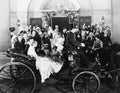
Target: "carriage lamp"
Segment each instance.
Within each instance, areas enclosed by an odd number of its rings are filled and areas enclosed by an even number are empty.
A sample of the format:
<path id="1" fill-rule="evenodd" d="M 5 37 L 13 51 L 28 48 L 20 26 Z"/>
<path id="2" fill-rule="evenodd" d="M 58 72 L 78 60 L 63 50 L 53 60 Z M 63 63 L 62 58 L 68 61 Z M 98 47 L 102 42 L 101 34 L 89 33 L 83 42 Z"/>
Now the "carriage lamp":
<path id="1" fill-rule="evenodd" d="M 74 61 L 74 56 L 78 54 L 77 53 L 76 51 L 68 51 L 68 61 Z"/>
<path id="2" fill-rule="evenodd" d="M 69 63 L 71 69 L 72 68 L 75 66 L 75 61 L 70 61 L 70 65 Z"/>
<path id="3" fill-rule="evenodd" d="M 71 53 L 69 56 L 68 54 L 68 59 L 69 61 L 73 61 L 74 59 L 73 60 L 73 55 Z"/>
<path id="4" fill-rule="evenodd" d="M 70 68 L 73 68 L 75 65 L 74 55 L 72 54 L 71 53 L 68 57 L 68 61 L 71 62 L 69 64 Z"/>
<path id="5" fill-rule="evenodd" d="M 69 51 L 68 54 L 68 60 L 70 63 L 69 62 L 70 68 L 73 68 L 75 65 L 76 64 L 75 55 L 77 55 L 77 52 L 75 51 Z"/>

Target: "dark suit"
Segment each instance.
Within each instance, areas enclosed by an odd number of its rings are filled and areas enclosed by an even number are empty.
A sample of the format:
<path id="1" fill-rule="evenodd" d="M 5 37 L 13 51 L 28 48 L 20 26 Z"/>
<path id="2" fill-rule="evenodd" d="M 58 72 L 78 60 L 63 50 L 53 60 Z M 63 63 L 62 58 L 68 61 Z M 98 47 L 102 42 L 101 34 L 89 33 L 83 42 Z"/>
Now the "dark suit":
<path id="1" fill-rule="evenodd" d="M 76 39 L 76 35 L 73 33 L 71 32 L 67 34 L 66 38 L 66 42 L 65 46 L 67 49 L 68 50 L 76 50 L 79 45 L 80 47 L 80 41 L 79 43 Z"/>
<path id="2" fill-rule="evenodd" d="M 66 40 L 65 49 L 68 51 L 76 50 L 80 56 L 82 60 L 85 64 L 85 65 L 90 66 L 90 63 L 88 59 L 82 49 L 82 48 L 78 50 L 77 48 L 81 45 L 81 42 L 80 42 L 76 40 L 76 36 L 75 33 L 70 32 L 70 33 L 67 34 Z"/>
<path id="3" fill-rule="evenodd" d="M 17 51 L 16 52 L 24 53 L 25 49 L 25 40 L 23 38 L 21 42 L 20 42 L 17 40 L 14 45 L 15 48 L 13 48 Z"/>

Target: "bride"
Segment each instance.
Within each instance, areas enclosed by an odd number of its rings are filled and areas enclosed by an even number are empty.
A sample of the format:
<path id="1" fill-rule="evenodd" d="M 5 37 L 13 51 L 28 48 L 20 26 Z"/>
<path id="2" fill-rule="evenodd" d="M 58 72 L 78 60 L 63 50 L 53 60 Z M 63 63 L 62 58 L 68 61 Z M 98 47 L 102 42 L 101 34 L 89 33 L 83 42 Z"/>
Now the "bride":
<path id="1" fill-rule="evenodd" d="M 29 55 L 36 58 L 36 63 L 35 63 L 36 65 L 36 69 L 39 70 L 41 77 L 41 82 L 44 83 L 46 79 L 50 77 L 50 75 L 54 73 L 58 73 L 62 67 L 63 65 L 63 61 L 62 63 L 60 62 L 61 63 L 55 62 L 51 59 L 52 58 L 38 56 L 35 50 L 36 45 L 37 47 L 37 43 L 31 36 L 31 39 L 30 37 L 28 41 L 29 47 L 27 53 Z"/>

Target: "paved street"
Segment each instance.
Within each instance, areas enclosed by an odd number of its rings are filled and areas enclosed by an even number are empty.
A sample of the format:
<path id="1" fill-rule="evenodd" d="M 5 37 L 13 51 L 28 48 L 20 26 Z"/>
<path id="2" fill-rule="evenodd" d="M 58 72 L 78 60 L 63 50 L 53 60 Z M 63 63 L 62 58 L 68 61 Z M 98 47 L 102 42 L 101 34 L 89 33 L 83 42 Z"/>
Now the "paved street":
<path id="1" fill-rule="evenodd" d="M 46 80 L 46 82 L 42 84 L 41 85 L 40 80 L 37 81 L 37 85 L 35 89 L 34 93 L 73 93 L 71 86 L 71 84 L 67 83 L 62 83 L 64 82 L 57 80 L 59 79 L 53 78 L 48 78 L 50 79 Z M 118 88 L 114 87 L 118 85 L 114 85 L 111 80 L 109 80 L 101 79 L 101 84 L 100 91 L 97 93 L 120 93 L 120 90 L 118 86 Z M 11 61 L 10 60 L 10 59 L 5 56 L 4 53 L 0 53 L 0 66 L 1 66 L 6 63 Z M 63 76 L 62 74 L 65 74 L 63 73 L 60 75 Z M 65 75 L 64 76 L 65 78 Z"/>

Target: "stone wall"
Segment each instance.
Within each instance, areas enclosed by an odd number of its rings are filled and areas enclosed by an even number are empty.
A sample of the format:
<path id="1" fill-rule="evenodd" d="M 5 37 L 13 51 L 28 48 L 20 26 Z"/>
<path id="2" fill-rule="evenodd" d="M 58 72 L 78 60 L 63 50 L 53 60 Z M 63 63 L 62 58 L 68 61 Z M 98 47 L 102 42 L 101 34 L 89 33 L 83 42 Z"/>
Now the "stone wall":
<path id="1" fill-rule="evenodd" d="M 0 12 L 1 10 L 0 15 L 0 52 L 2 51 L 6 51 L 9 47 L 10 49 L 10 38 L 9 25 L 9 0 L 0 0 Z"/>
<path id="2" fill-rule="evenodd" d="M 112 12 L 113 10 L 112 15 L 113 16 L 112 19 L 113 23 L 112 21 L 113 24 L 113 27 L 112 38 L 114 42 L 119 42 L 120 44 L 120 0 L 111 0 L 112 2 Z"/>

